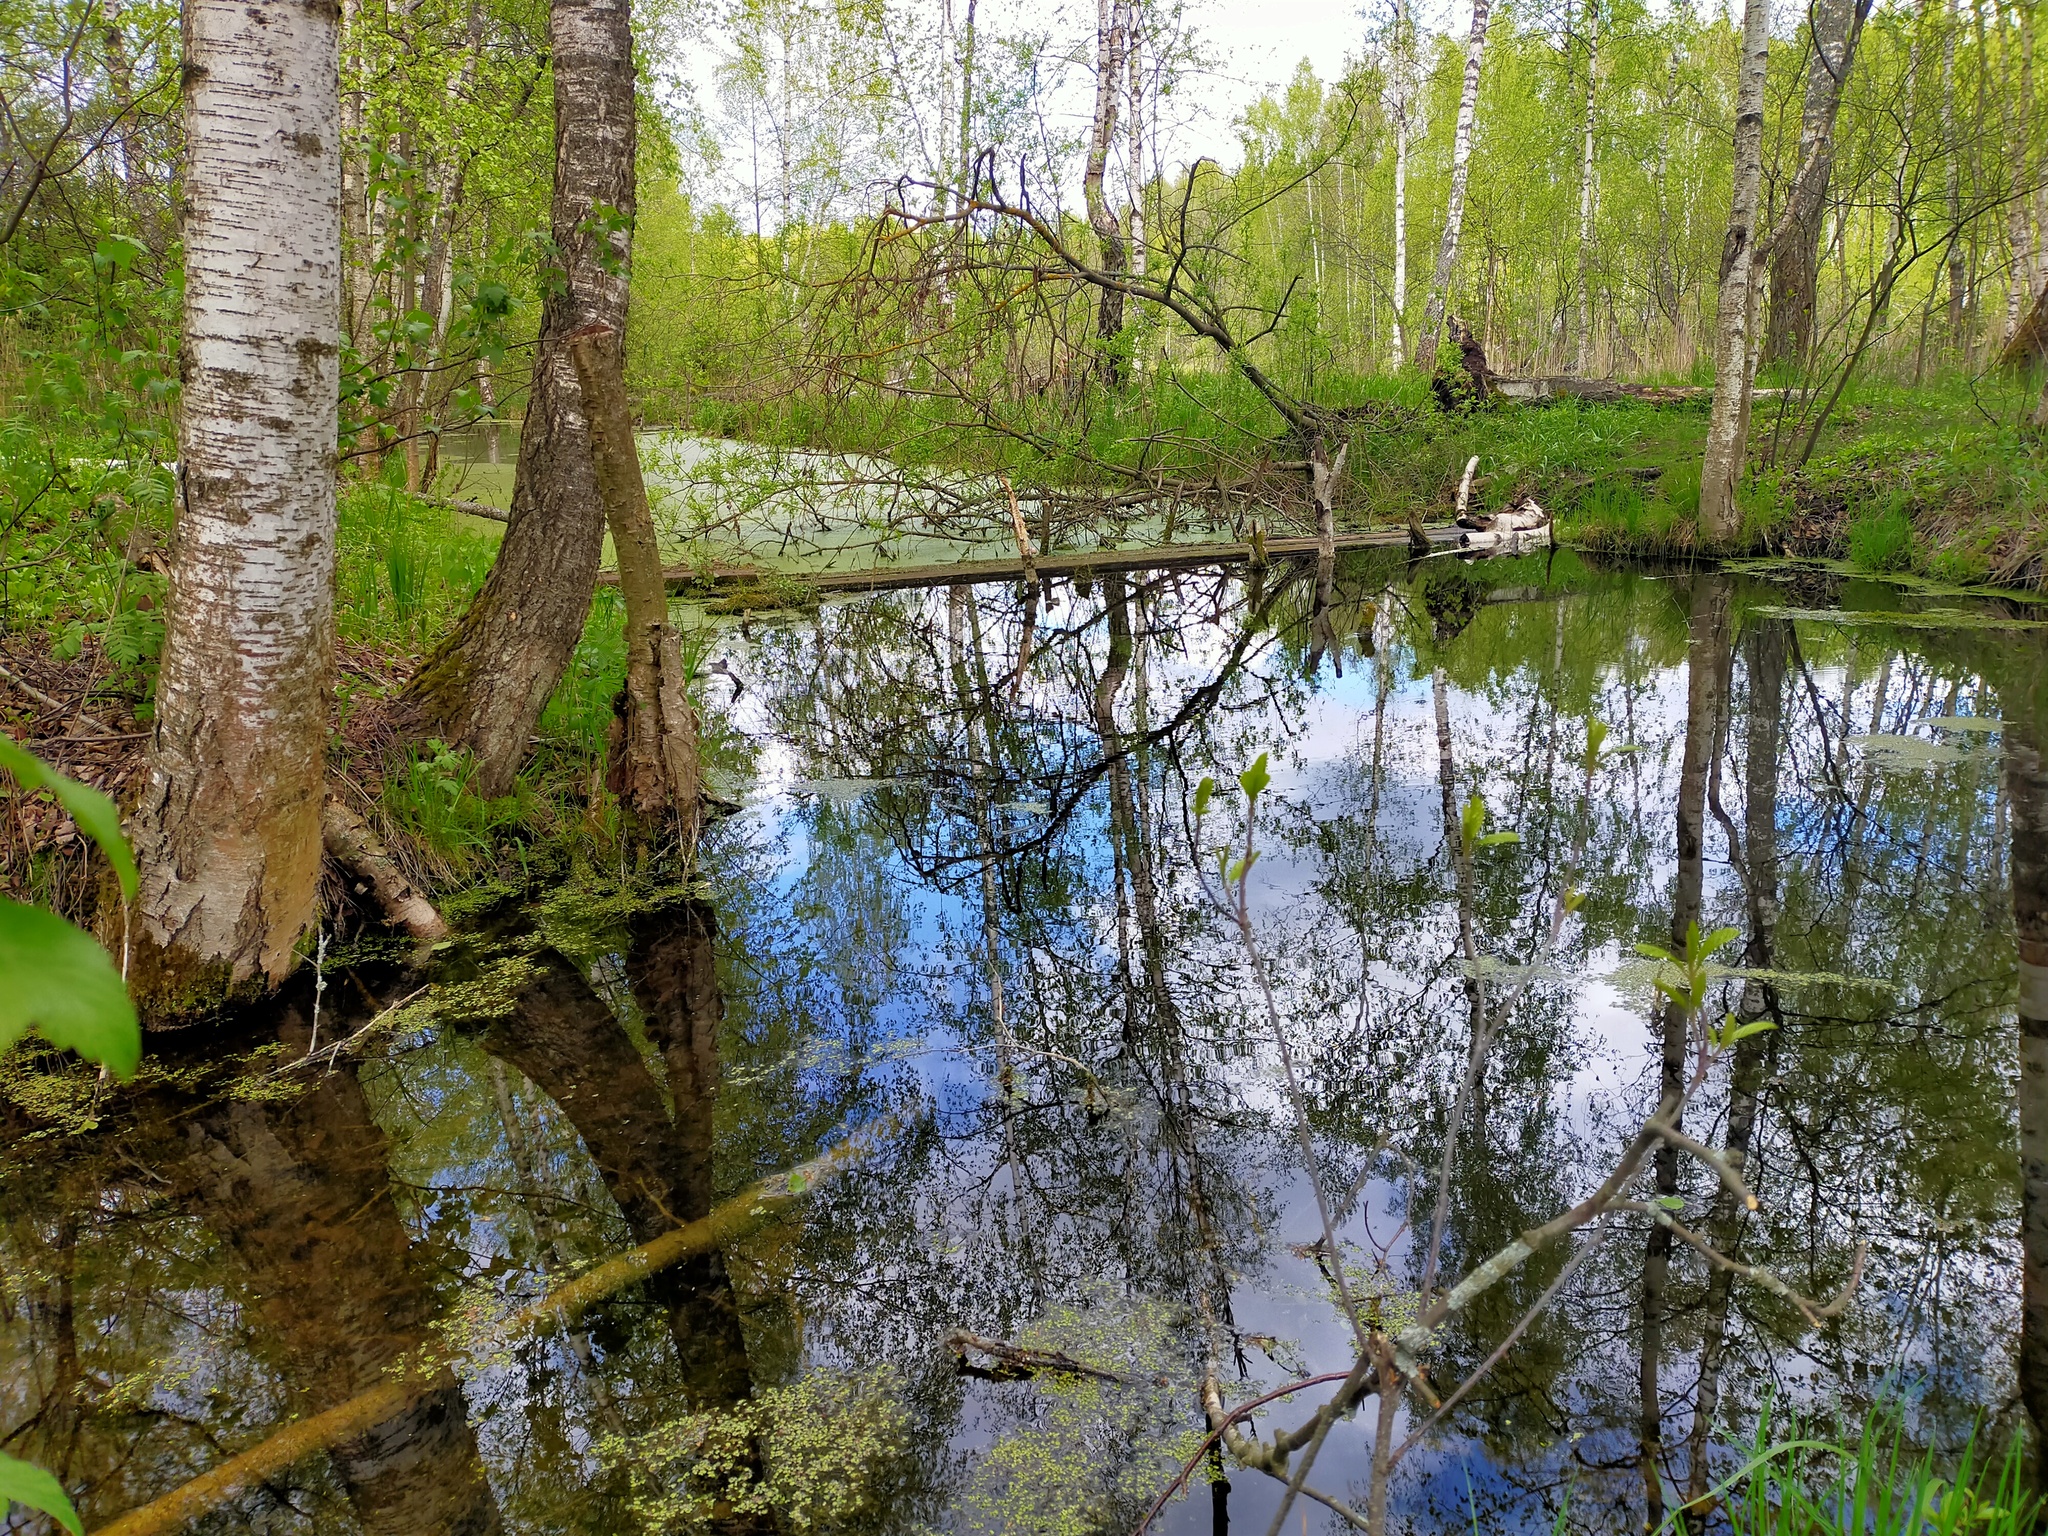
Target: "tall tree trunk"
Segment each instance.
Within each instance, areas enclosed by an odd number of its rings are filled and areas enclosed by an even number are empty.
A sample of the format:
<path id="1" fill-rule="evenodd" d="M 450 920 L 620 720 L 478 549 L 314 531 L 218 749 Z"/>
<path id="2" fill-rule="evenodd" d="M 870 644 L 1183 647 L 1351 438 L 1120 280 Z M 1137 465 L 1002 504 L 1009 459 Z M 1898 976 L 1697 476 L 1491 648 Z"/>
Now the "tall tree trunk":
<path id="1" fill-rule="evenodd" d="M 1786 621 L 1782 619 L 1756 620 L 1745 642 L 1748 695 L 1744 823 L 1740 858 L 1748 910 L 1745 967 L 1758 972 L 1774 967 L 1780 860 L 1777 837 L 1777 791 L 1786 664 Z M 1705 1525 L 1709 1487 L 1708 1442 L 1719 1408 L 1734 1273 L 1715 1266 L 1707 1281 L 1699 1377 L 1688 1449 L 1687 1513 Z M 1748 1165 L 1761 1084 L 1772 1037 L 1758 1033 L 1737 1042 L 1731 1054 L 1728 1114 L 1723 1144 L 1725 1159 L 1754 1180 Z M 1705 1232 L 1717 1251 L 1735 1258 L 1746 1213 L 1724 1184 L 1715 1189 Z M 1752 979 L 1745 983 L 1739 1013 L 1746 1023 L 1775 1011 L 1775 999 L 1764 984 Z"/>
<path id="2" fill-rule="evenodd" d="M 1397 371 L 1404 365 L 1407 349 L 1406 324 L 1408 251 L 1407 246 L 1407 178 L 1410 134 L 1409 107 L 1410 80 L 1407 35 L 1409 26 L 1407 0 L 1397 0 L 1392 48 L 1394 163 L 1392 280 L 1391 285 L 1392 327 L 1391 367 Z"/>
<path id="3" fill-rule="evenodd" d="M 1842 92 L 1869 7 L 1868 0 L 1817 0 L 1811 15 L 1811 45 L 1801 122 L 1798 167 L 1769 257 L 1769 311 L 1761 362 L 1803 364 L 1811 354 L 1818 279 L 1819 243 L 1832 168 L 1832 138 Z"/>
<path id="4" fill-rule="evenodd" d="M 2035 1486 L 2048 1490 L 2048 1455 L 2039 1448 L 2048 1442 L 2048 763 L 2044 763 L 2038 709 L 2032 700 L 2008 699 L 2004 736 L 2006 797 L 2009 803 L 2011 895 L 2017 944 L 2020 1071 L 2018 1115 L 2022 1176 L 2022 1323 L 2019 1356 L 2019 1394 L 2033 1429 Z"/>
<path id="5" fill-rule="evenodd" d="M 625 391 L 623 346 L 616 333 L 594 328 L 568 338 L 579 377 L 598 485 L 613 538 L 625 608 L 626 681 L 614 734 L 610 784 L 643 832 L 673 826 L 687 845 L 695 842 L 700 795 L 698 720 L 687 696 L 678 632 L 670 622 L 663 564 L 641 473 Z"/>
<path id="6" fill-rule="evenodd" d="M 186 259 L 180 424 L 181 504 L 147 782 L 136 813 L 135 838 L 143 874 L 140 910 L 149 966 L 136 979 L 151 1008 L 176 1009 L 218 992 L 273 985 L 291 968 L 295 943 L 314 918 L 332 679 L 340 265 L 339 12 L 318 6 L 250 7 L 227 0 L 188 0 L 184 15 Z"/>
<path id="7" fill-rule="evenodd" d="M 1458 252 L 1467 186 L 1479 84 L 1490 9 L 1490 0 L 1473 0 L 1472 15 L 1459 109 L 1454 130 L 1451 179 L 1445 224 L 1426 301 L 1423 321 L 1415 342 L 1415 361 L 1426 371 L 1433 371 Z"/>
<path id="8" fill-rule="evenodd" d="M 1955 0 L 1949 0 L 1943 30 L 1941 80 L 1942 106 L 1941 127 L 1944 161 L 1946 203 L 1952 235 L 1945 263 L 1948 283 L 1947 318 L 1948 339 L 1960 362 L 1968 363 L 1966 255 L 1962 238 L 1961 147 L 1956 121 L 1956 48 L 1960 23 Z"/>
<path id="9" fill-rule="evenodd" d="M 1114 141 L 1123 68 L 1126 15 L 1124 0 L 1098 0 L 1098 22 L 1095 107 L 1083 184 L 1084 200 L 1090 224 L 1097 237 L 1102 271 L 1116 277 L 1126 271 L 1126 253 L 1120 221 L 1109 205 L 1104 186 L 1109 150 Z M 1111 388 L 1122 385 L 1124 371 L 1115 344 L 1123 328 L 1124 294 L 1107 286 L 1100 291 L 1097 319 L 1097 374 Z"/>
<path id="10" fill-rule="evenodd" d="M 1592 283 L 1593 234 L 1595 202 L 1594 164 L 1596 129 L 1599 18 L 1597 0 L 1586 0 L 1583 25 L 1586 49 L 1586 84 L 1584 108 L 1579 217 L 1578 284 L 1578 331 L 1575 364 L 1576 373 L 1585 376 L 1590 369 L 1593 326 Z"/>
<path id="11" fill-rule="evenodd" d="M 973 189 L 967 182 L 973 174 L 972 124 L 976 30 L 976 0 L 968 0 L 959 44 L 960 86 L 960 106 L 958 122 L 958 161 L 963 203 L 971 198 Z"/>
<path id="12" fill-rule="evenodd" d="M 1143 196 L 1145 183 L 1144 90 L 1142 55 L 1142 0 L 1127 0 L 1128 158 L 1129 211 L 1128 216 L 1130 267 L 1135 276 L 1143 277 L 1147 269 Z"/>
<path id="13" fill-rule="evenodd" d="M 635 206 L 635 93 L 629 0 L 553 0 L 550 15 L 555 114 L 555 161 L 551 223 L 559 276 L 545 295 L 530 401 L 523 419 L 508 527 L 488 579 L 463 616 L 407 685 L 406 696 L 444 738 L 474 754 L 479 792 L 492 797 L 508 792 L 527 754 L 535 727 L 581 636 L 601 555 L 605 522 L 574 365 L 562 338 L 587 325 L 601 324 L 623 334 L 627 309 L 627 267 Z"/>
<path id="14" fill-rule="evenodd" d="M 1689 927 L 1701 920 L 1707 783 L 1718 745 L 1728 685 L 1730 579 L 1717 572 L 1697 576 L 1692 594 L 1689 628 L 1687 714 L 1676 815 L 1676 864 L 1670 934 L 1674 947 L 1683 949 Z M 1643 1269 L 1639 1423 L 1641 1465 L 1646 1501 L 1645 1530 L 1657 1530 L 1663 1521 L 1661 1368 L 1665 1327 L 1670 1315 L 1667 1287 L 1673 1238 L 1669 1228 L 1653 1225 L 1647 1242 Z M 1686 1066 L 1688 1018 L 1670 999 L 1659 996 L 1657 1011 L 1661 1046 L 1660 1097 L 1682 1091 Z M 1678 1149 L 1664 1142 L 1655 1155 L 1655 1185 L 1659 1199 L 1678 1197 Z"/>
<path id="15" fill-rule="evenodd" d="M 1745 0 L 1743 40 L 1738 79 L 1732 203 L 1722 256 L 1715 337 L 1715 385 L 1703 460 L 1699 518 L 1700 538 L 1710 546 L 1730 543 L 1741 526 L 1736 487 L 1744 468 L 1751 401 L 1750 381 L 1753 356 L 1750 340 L 1756 304 L 1756 224 L 1762 179 L 1762 131 L 1768 43 L 1768 0 Z"/>

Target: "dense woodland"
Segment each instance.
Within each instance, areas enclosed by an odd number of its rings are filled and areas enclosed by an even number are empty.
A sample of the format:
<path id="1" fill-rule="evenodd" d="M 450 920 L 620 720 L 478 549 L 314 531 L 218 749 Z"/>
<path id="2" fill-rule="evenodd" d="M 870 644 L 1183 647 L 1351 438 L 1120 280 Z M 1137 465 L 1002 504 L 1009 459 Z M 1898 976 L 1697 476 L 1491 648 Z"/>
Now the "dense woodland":
<path id="1" fill-rule="evenodd" d="M 302 1282 L 336 1315 L 403 1314 L 370 1350 L 282 1331 L 280 1380 L 347 1356 L 295 1428 L 176 1448 L 177 1477 L 92 1483 L 131 1534 L 264 1497 L 316 1450 L 367 1527 L 498 1530 L 451 1338 L 417 1277 L 356 1065 L 301 1097 L 260 1086 L 318 1056 L 335 944 L 372 1013 L 487 1069 L 543 1287 L 462 1324 L 487 1355 L 562 1331 L 599 1414 L 606 1478 L 651 1529 L 801 1529 L 768 1418 L 775 1332 L 737 1298 L 783 1259 L 733 1256 L 850 1167 L 952 1137 L 940 1093 L 805 1103 L 720 1171 L 713 1129 L 725 1031 L 713 897 L 773 928 L 751 846 L 722 838 L 765 740 L 809 763 L 821 807 L 861 802 L 861 838 L 799 828 L 851 891 L 802 899 L 863 937 L 807 970 L 767 947 L 749 986 L 829 989 L 864 1022 L 885 981 L 845 981 L 916 926 L 876 891 L 928 887 L 972 1007 L 950 1024 L 984 1087 L 949 1203 L 987 1203 L 1020 1274 L 1113 1203 L 1050 1149 L 1025 1124 L 1041 1113 L 1077 1146 L 1108 1116 L 1156 1251 L 1118 1254 L 1171 1295 L 1126 1375 L 1030 1339 L 947 1334 L 982 1377 L 1160 1384 L 1143 1460 L 1044 1529 L 1142 1528 L 1206 1464 L 1375 1535 L 1413 1524 L 1396 1464 L 1491 1374 L 1603 1243 L 1592 1325 L 1633 1360 L 1587 1389 L 1631 1529 L 1709 1531 L 1721 1392 L 1768 1437 L 1768 1403 L 1729 1361 L 1743 1340 L 1839 1339 L 1873 1255 L 1856 1151 L 1801 1140 L 1831 1113 L 1829 1043 L 1887 1029 L 1958 1055 L 1940 1069 L 2035 1152 L 2048 1131 L 2048 801 L 2035 592 L 2048 580 L 2048 175 L 2030 6 L 1853 0 L 1708 11 L 1599 0 L 1332 13 L 1330 52 L 1243 112 L 1229 157 L 1193 154 L 1218 58 L 1196 4 L 1099 0 L 1093 14 L 969 0 L 701 7 L 623 0 L 0 0 L 0 855 L 0 1051 L 0 1127 L 40 1201 L 125 1179 L 40 1145 L 145 1152 L 166 1171 L 86 1204 L 192 1218 L 254 1276 L 256 1313 Z M 2030 1529 L 2048 1473 L 2027 1427 L 2048 1424 L 2048 1164 L 1965 1178 L 1983 1234 L 2018 1220 L 2021 1313 L 2008 1403 L 1945 1526 Z M 1627 943 L 1645 960 L 1643 1075 L 1560 1160 L 1566 979 L 1551 967 Z M 1254 1400 L 1231 1267 L 1256 1263 L 1288 1184 L 1342 1358 Z M 1271 786 L 1348 666 L 1377 690 L 1334 820 Z M 618 1222 L 547 1238 L 519 1091 L 560 1105 Z M 610 1396 L 593 1357 L 649 1350 L 711 1427 L 679 1449 Z M 788 1411 L 866 1428 L 859 1476 L 915 1484 L 894 1414 L 844 1396 Z M 1885 577 L 1886 650 L 1800 639 L 1859 574 Z M 257 1049 L 102 1094 L 138 1070 L 138 1022 Z M 1268 851 L 1306 868 L 1327 924 L 1285 936 L 1253 869 Z M 360 1244 L 364 1294 L 283 1261 L 300 1220 Z M 64 1475 L 93 1461 L 70 1334 L 57 1386 L 17 1416 L 69 1426 Z M 1502 1205 L 1489 1144 L 1504 1090 L 1544 1165 Z M 1805 1484 L 1751 1485 L 1746 1512 L 1821 1520 L 1846 1450 Z M 1326 1439 L 1373 1425 L 1351 1493 L 1308 1482 Z M 0 1445 L 0 1495 L 67 1512 L 64 1489 Z M 622 1294 L 655 1305 L 658 1337 L 575 1330 Z M 886 1527 L 897 1511 L 863 1482 L 835 1529 Z M 1401 1189 L 1399 1237 L 1375 1238 L 1367 1186 Z M 1256 1122 L 1261 1189 L 1216 1150 Z M 1389 711 L 1407 707 L 1414 785 L 1390 767 Z M 884 585 L 926 596 L 819 610 L 826 595 Z M 1257 1054 L 1256 1091 L 1190 1058 Z M 914 1231 L 925 1185 L 903 1174 L 889 1208 Z M 1968 975 L 1919 948 L 1968 929 Z M 50 1261 L 69 1315 L 76 1222 Z M 386 1007 L 356 968 L 402 974 Z"/>

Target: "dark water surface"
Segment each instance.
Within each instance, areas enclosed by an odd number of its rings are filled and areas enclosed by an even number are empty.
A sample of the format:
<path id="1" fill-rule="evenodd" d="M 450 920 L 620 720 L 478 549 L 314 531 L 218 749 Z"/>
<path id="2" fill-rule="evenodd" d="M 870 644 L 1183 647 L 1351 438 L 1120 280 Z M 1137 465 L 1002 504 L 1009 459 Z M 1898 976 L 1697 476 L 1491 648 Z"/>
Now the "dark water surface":
<path id="1" fill-rule="evenodd" d="M 1868 1269 L 1846 1316 L 1814 1328 L 1787 1301 L 1680 1246 L 1663 1261 L 1642 1214 L 1617 1216 L 1494 1370 L 1407 1454 L 1391 1484 L 1394 1529 L 1460 1530 L 1641 1529 L 1645 1279 L 1664 1296 L 1652 1342 L 1661 1481 L 1681 1494 L 1699 1457 L 1730 1466 L 1765 1400 L 1856 1415 L 1889 1394 L 1917 1439 L 1956 1445 L 1981 1414 L 2003 1433 L 2023 1420 L 2020 1119 L 2020 1044 L 2013 883 L 2048 916 L 2048 791 L 2032 753 L 2044 641 L 2027 610 L 1800 571 L 1601 573 L 1567 555 L 1478 566 L 1343 561 L 1318 605 L 1313 571 L 1127 573 L 1074 584 L 895 592 L 719 630 L 717 787 L 746 807 L 708 835 L 704 889 L 624 903 L 574 875 L 415 975 L 362 943 L 329 960 L 318 1034 L 350 1049 L 310 1063 L 312 988 L 226 1042 L 162 1036 L 132 1089 L 17 1056 L 0 1079 L 0 1447 L 57 1469 L 97 1527 L 308 1417 L 386 1391 L 338 1444 L 286 1461 L 188 1528 L 274 1532 L 1128 1531 L 1201 1437 L 1204 1366 L 1230 1404 L 1352 1361 L 1295 1127 L 1302 1105 L 1353 1288 L 1389 1317 L 1413 1306 L 1447 1128 L 1476 1017 L 1512 996 L 1451 1151 L 1444 1268 L 1452 1278 L 1593 1189 L 1658 1096 L 1662 1023 L 1638 941 L 1670 942 L 1675 904 L 1734 928 L 1707 1010 L 1777 1023 L 1716 1057 L 1684 1123 L 1704 1143 L 1746 1140 L 1757 1214 L 1731 1207 L 1697 1159 L 1672 1159 L 1683 1221 L 1815 1298 L 1834 1295 L 1866 1242 Z M 528 1327 L 507 1321 L 602 1259 L 693 1221 L 860 1132 L 856 1158 L 658 1274 Z M 1195 782 L 1231 779 L 1268 751 L 1250 912 L 1301 1093 L 1291 1098 L 1255 971 L 1198 878 L 1244 818 L 1233 787 L 1194 831 Z M 1591 1236 L 1542 1251 L 1441 1334 L 1428 1364 L 1439 1391 L 1480 1365 Z M 1241 1468 L 1169 1506 L 1154 1530 L 1264 1530 L 1280 1485 Z M 1111 1375 L 1014 1378 L 946 1347 L 951 1329 L 1084 1361 Z M 1314 1483 L 1362 1502 L 1375 1423 L 1372 1406 L 1333 1431 Z M 1472 795 L 1510 841 L 1455 855 Z M 1323 1387 L 1276 1406 L 1261 1432 L 1306 1418 Z M 1587 895 L 1547 953 L 1555 905 L 1569 884 Z M 1589 722 L 1610 749 L 1588 778 Z"/>

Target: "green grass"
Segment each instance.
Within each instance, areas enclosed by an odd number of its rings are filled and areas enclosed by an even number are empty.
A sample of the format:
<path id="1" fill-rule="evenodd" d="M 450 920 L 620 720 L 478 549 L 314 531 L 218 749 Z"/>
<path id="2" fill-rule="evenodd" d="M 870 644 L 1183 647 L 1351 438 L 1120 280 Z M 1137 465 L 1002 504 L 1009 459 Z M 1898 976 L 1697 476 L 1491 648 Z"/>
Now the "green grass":
<path id="1" fill-rule="evenodd" d="M 1840 1425 L 1832 1435 L 1794 1417 L 1776 1422 L 1767 1403 L 1741 1466 L 1718 1486 L 1732 1536 L 1816 1536 L 1822 1532 L 1862 1536 L 2032 1536 L 2042 1515 L 2042 1502 L 2025 1488 L 2024 1447 L 2015 1439 L 2002 1456 L 1991 1453 L 1974 1432 L 1955 1455 L 1944 1457 L 1932 1447 L 1916 1448 L 1906 1439 L 1902 1410 L 1894 1400 L 1871 1407 L 1860 1425 Z M 1663 1529 L 1678 1529 L 1675 1511 Z"/>

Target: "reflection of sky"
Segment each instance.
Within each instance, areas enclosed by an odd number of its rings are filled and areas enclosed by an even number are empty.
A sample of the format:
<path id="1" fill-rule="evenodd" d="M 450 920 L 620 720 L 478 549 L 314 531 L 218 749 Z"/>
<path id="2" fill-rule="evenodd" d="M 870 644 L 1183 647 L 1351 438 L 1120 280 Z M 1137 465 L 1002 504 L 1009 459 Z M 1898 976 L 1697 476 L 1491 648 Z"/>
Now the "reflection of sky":
<path id="1" fill-rule="evenodd" d="M 1298 956 L 1356 950 L 1321 893 L 1329 865 L 1313 834 L 1324 821 L 1363 814 L 1379 681 L 1373 661 L 1348 654 L 1342 678 L 1327 660 L 1308 691 L 1236 717 L 1218 739 L 1271 750 L 1272 781 L 1252 910 L 1287 997 Z M 1538 984 L 1549 1008 L 1565 1010 L 1568 1042 L 1543 1093 L 1566 1193 L 1584 1193 L 1656 1090 L 1652 1034 L 1644 1003 L 1599 979 L 1631 959 L 1627 933 L 1562 966 L 1572 978 Z M 1611 759 L 1594 797 L 1595 835 L 1607 847 L 1635 828 L 1647 834 L 1641 866 L 1613 870 L 1641 907 L 1640 932 L 1661 935 L 1675 863 L 1670 829 L 1688 690 L 1684 665 L 1652 668 L 1638 655 L 1629 685 L 1618 658 L 1597 683 L 1612 745 L 1640 749 Z M 1287 1340 L 1316 1370 L 1345 1364 L 1347 1331 L 1319 1295 L 1313 1265 L 1285 1249 L 1315 1236 L 1314 1213 L 1281 1136 L 1292 1118 L 1271 1062 L 1261 1053 L 1227 1072 L 1229 1094 L 1273 1132 L 1260 1169 L 1244 1169 L 1283 1212 L 1262 1269 L 1238 1277 L 1233 1300 L 1238 1328 Z M 1523 750 L 1552 730 L 1560 799 L 1557 835 L 1574 832 L 1582 723 L 1548 719 L 1541 667 L 1516 662 L 1478 693 L 1452 687 L 1449 710 L 1457 758 L 1457 802 L 1482 785 L 1495 828 L 1513 828 L 1513 810 L 1536 784 Z M 989 1035 L 979 887 L 970 876 L 939 892 L 919 881 L 894 849 L 869 839 L 866 856 L 881 860 L 911 925 L 903 972 L 946 978 L 942 985 L 886 1011 L 894 1027 L 935 1047 L 962 1047 L 961 1024 L 985 1044 Z M 1383 660 L 1400 669 L 1385 708 L 1379 856 L 1395 871 L 1441 863 L 1443 831 L 1430 674 L 1398 653 Z M 777 740 L 763 755 L 750 818 L 778 841 L 777 891 L 792 892 L 812 852 L 806 829 L 819 801 L 858 802 L 857 764 L 826 760 L 801 743 Z M 1118 939 L 1110 879 L 1108 793 L 1099 783 L 1059 836 L 1063 859 L 1087 869 L 1091 908 L 1057 938 L 1083 943 L 1039 962 L 1114 971 Z M 1589 1309 L 1562 1307 L 1589 1345 L 1608 1327 L 1622 1332 L 1556 1388 L 1594 1423 L 1623 1424 L 1633 1366 L 1627 1307 L 1612 1296 Z M 1234 638 L 1225 626 L 1187 625 L 1146 657 L 1155 724 L 1190 690 L 1210 681 Z M 1040 644 L 1055 647 L 1020 693 L 1022 712 L 1086 722 L 1089 702 L 1074 691 L 1075 641 L 1047 640 L 1050 628 L 1080 625 L 1101 602 L 1067 596 L 1041 618 Z M 1480 1502 L 1511 1497 L 1510 1476 L 1449 1441 L 1415 1452 L 1409 1502 L 1458 1514 L 1468 1477 Z M 935 1049 L 908 1063 L 957 1129 L 968 1129 L 993 1072 L 993 1053 Z M 1256 1000 L 1214 924 L 1173 959 L 1179 985 L 1201 982 L 1212 1004 L 1249 1009 Z M 1162 902 L 1195 900 L 1177 807 L 1178 781 L 1170 773 L 1152 786 L 1167 833 L 1160 849 Z M 1024 1041 L 1060 1020 L 1032 1018 L 1013 922 L 1002 920 L 1011 1027 Z M 1707 826 L 1708 913 L 1738 914 L 1741 900 L 1718 823 Z M 1455 1070 L 1464 1043 L 1454 966 L 1425 994 L 1444 1023 L 1437 1060 Z M 1318 1482 L 1335 1489 L 1362 1475 L 1369 1435 L 1355 1423 L 1334 1436 Z M 1879 1303 L 1869 1348 L 1911 1365 L 1916 1310 Z M 989 677 L 1007 677 L 1016 638 L 1013 614 L 982 589 Z M 1618 1240 L 1581 1277 L 1585 1287 L 1626 1285 L 1641 1238 Z M 1439 878 L 1434 910 L 1417 916 L 1411 930 L 1422 950 L 1455 943 L 1454 911 Z M 956 1175 L 1009 1187 L 995 1143 L 957 1149 Z M 1232 1516 L 1262 1522 L 1276 1490 L 1252 1473 L 1236 1475 Z M 749 732 L 770 734 L 777 681 L 763 676 L 737 718 Z M 1342 1024 L 1342 1010 L 1288 1014 L 1300 1047 Z M 1375 963 L 1372 974 L 1380 991 L 1412 996 L 1420 979 L 1400 964 Z M 1780 1358 L 1780 1376 L 1808 1402 L 1822 1392 L 1793 1353 Z M 1524 955 L 1535 927 L 1525 919 L 1511 935 L 1481 935 L 1488 951 Z M 1208 832 L 1210 845 L 1237 825 L 1237 796 L 1222 796 Z M 1099 623 L 1086 633 L 1085 680 L 1100 674 L 1106 637 Z M 1206 1528 L 1206 1499 L 1178 1506 L 1167 1529 Z M 1796 824 L 1802 808 L 1799 783 L 1781 784 L 1781 823 Z M 1211 771 L 1224 785 L 1242 762 L 1188 761 L 1188 778 Z M 1293 664 L 1286 654 L 1255 651 L 1254 669 L 1277 678 Z M 1693 1367 L 1683 1351 L 1666 1369 L 1666 1391 L 1681 1391 Z M 2007 1285 L 2001 1260 L 1969 1278 L 1992 1293 Z M 1373 1185 L 1377 1226 L 1392 1229 L 1389 1187 Z M 1847 675 L 1821 668 L 1813 686 L 1839 698 Z M 2003 1366 L 1980 1381 L 1950 1383 L 1984 1401 Z M 1739 815 L 1738 736 L 1725 792 Z M 1697 1109 L 1718 1127 L 1719 1088 L 1710 1087 Z M 956 835 L 972 842 L 965 806 L 951 806 Z M 927 621 L 944 624 L 944 599 L 924 599 Z M 1797 738 L 1802 721 L 1788 705 L 1786 732 Z M 1119 719 L 1132 722 L 1127 681 Z M 1851 710 L 1867 708 L 1867 679 Z M 982 1207 L 950 1207 L 956 1220 Z"/>

